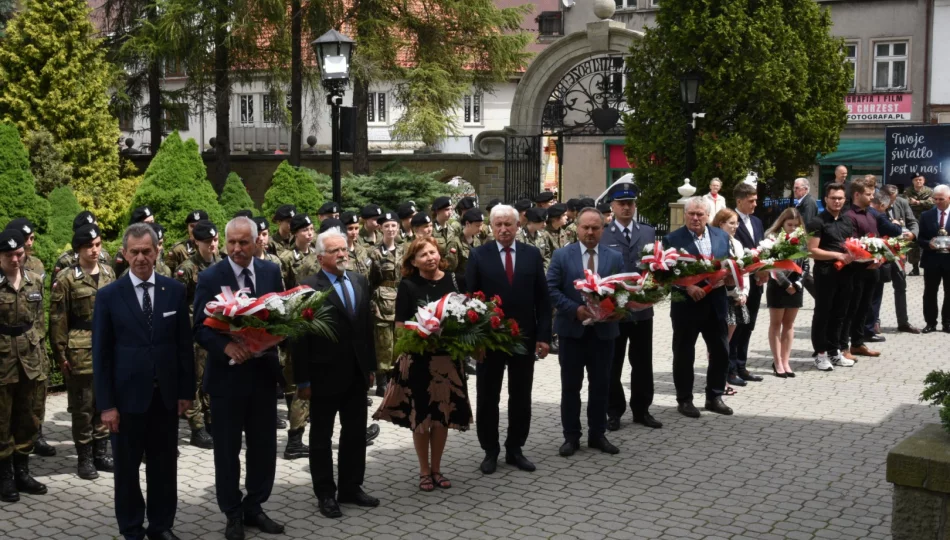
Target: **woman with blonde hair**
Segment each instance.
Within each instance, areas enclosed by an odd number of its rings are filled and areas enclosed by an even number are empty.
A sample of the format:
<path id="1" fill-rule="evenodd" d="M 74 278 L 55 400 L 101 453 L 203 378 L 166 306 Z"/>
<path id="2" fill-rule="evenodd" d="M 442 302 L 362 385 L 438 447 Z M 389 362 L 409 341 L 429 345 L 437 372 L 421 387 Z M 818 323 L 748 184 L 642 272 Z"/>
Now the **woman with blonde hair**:
<path id="1" fill-rule="evenodd" d="M 738 324 L 748 324 L 750 317 L 746 303 L 750 288 L 749 279 L 744 279 L 741 286 L 737 285 L 727 292 L 729 303 L 729 309 L 727 313 L 727 326 L 728 330 L 727 341 L 731 340 Z M 739 225 L 738 213 L 730 209 L 725 208 L 718 211 L 711 222 L 712 226 L 717 227 L 728 233 L 730 238 L 730 257 L 740 257 L 743 253 L 742 243 L 734 237 Z M 734 395 L 736 390 L 727 384 L 725 395 Z"/>
<path id="2" fill-rule="evenodd" d="M 796 377 L 789 364 L 792 344 L 794 336 L 794 324 L 797 314 L 803 303 L 803 287 L 802 274 L 796 271 L 786 270 L 776 270 L 771 272 L 766 291 L 766 302 L 770 313 L 769 342 L 773 357 L 773 373 L 780 378 Z M 800 213 L 794 208 L 787 208 L 780 215 L 771 228 L 766 231 L 766 237 L 776 236 L 783 231 L 788 235 L 803 225 Z"/>

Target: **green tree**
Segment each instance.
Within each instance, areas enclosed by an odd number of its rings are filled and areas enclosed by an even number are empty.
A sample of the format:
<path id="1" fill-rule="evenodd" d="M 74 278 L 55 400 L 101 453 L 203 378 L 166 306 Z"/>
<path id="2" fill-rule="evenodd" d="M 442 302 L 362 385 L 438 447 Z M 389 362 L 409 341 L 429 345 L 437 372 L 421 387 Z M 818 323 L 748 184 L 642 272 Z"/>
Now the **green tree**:
<path id="1" fill-rule="evenodd" d="M 441 171 L 416 173 L 396 164 L 391 164 L 387 167 L 376 171 L 371 175 L 353 175 L 343 178 L 342 185 L 343 207 L 350 209 L 358 209 L 370 203 L 378 204 L 384 209 L 395 210 L 399 204 L 408 200 L 416 201 L 418 208 L 428 208 L 433 200 L 440 196 L 451 196 L 456 193 L 456 189 L 440 181 Z"/>
<path id="2" fill-rule="evenodd" d="M 683 183 L 686 159 L 687 117 L 680 100 L 679 77 L 691 71 L 701 73 L 700 106 L 706 117 L 697 121 L 696 167 L 691 176 L 701 184 L 713 177 L 722 178 L 725 195 L 752 169 L 762 177 L 787 182 L 812 165 L 817 154 L 834 151 L 847 120 L 843 100 L 849 86 L 840 39 L 832 37 L 829 10 L 810 0 L 664 0 L 660 5 L 656 26 L 646 29 L 644 37 L 633 45 L 627 63 L 629 69 L 627 95 L 631 111 L 625 116 L 627 157 L 636 165 L 635 171 L 641 192 L 638 209 L 651 220 L 666 219 L 668 202 L 675 196 L 675 187 Z"/>
<path id="3" fill-rule="evenodd" d="M 63 161 L 62 152 L 51 134 L 44 129 L 26 133 L 23 142 L 29 152 L 30 167 L 36 181 L 37 191 L 42 195 L 47 195 L 57 187 L 65 186 L 70 183 L 72 175 L 72 167 Z"/>
<path id="4" fill-rule="evenodd" d="M 270 186 L 266 192 L 262 207 L 263 215 L 269 219 L 273 216 L 277 208 L 284 204 L 292 204 L 296 206 L 298 212 L 305 212 L 315 219 L 319 209 L 325 201 L 324 195 L 317 187 L 318 180 L 325 185 L 329 183 L 329 177 L 307 168 L 291 166 L 287 161 L 282 161 L 275 172 Z"/>
<path id="5" fill-rule="evenodd" d="M 72 189 L 66 185 L 54 189 L 47 197 L 52 210 L 48 235 L 56 246 L 61 250 L 71 242 L 73 232 L 72 225 L 74 218 L 82 209 Z"/>
<path id="6" fill-rule="evenodd" d="M 198 150 L 197 143 L 192 139 L 183 142 L 177 132 L 173 132 L 163 142 L 158 152 L 152 160 L 134 194 L 131 207 L 148 205 L 154 213 L 157 221 L 166 227 L 168 243 L 187 237 L 187 228 L 185 220 L 189 212 L 199 209 L 204 210 L 208 213 L 210 220 L 220 227 L 226 223 L 226 216 L 217 200 L 217 195 L 207 177 L 207 172 Z"/>
<path id="7" fill-rule="evenodd" d="M 0 0 L 0 38 L 3 38 L 5 34 L 5 28 L 8 22 L 13 16 L 15 8 L 14 0 Z"/>
<path id="8" fill-rule="evenodd" d="M 28 154 L 20 139 L 17 128 L 7 123 L 0 123 L 0 226 L 4 226 L 13 219 L 21 217 L 27 218 L 36 226 L 40 235 L 47 230 L 50 214 L 50 205 L 45 199 L 37 195 L 35 181 L 30 171 Z"/>
<path id="9" fill-rule="evenodd" d="M 240 210 L 251 210 L 257 212 L 255 205 L 246 188 L 242 180 L 237 174 L 232 172 L 228 176 L 219 198 L 219 202 L 228 219 Z"/>
<path id="10" fill-rule="evenodd" d="M 82 205 L 94 211 L 105 231 L 116 231 L 120 215 L 125 211 L 128 201 L 115 196 L 114 189 L 119 179 L 117 139 L 119 135 L 117 121 L 110 115 L 108 91 L 113 79 L 112 67 L 106 62 L 95 28 L 90 20 L 90 9 L 85 0 L 24 0 L 23 8 L 7 27 L 7 36 L 0 44 L 0 120 L 14 123 L 23 132 L 45 129 L 50 132 L 63 154 L 63 160 L 72 167 L 72 184 Z"/>

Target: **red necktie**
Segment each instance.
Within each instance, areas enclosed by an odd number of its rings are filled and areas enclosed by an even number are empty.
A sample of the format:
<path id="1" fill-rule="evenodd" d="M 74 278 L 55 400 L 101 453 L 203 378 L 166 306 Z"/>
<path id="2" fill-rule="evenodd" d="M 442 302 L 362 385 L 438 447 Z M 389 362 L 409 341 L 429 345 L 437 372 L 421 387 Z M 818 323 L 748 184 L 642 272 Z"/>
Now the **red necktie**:
<path id="1" fill-rule="evenodd" d="M 939 228 L 944 230 L 945 226 L 946 211 L 941 211 L 940 216 L 940 221 Z"/>
<path id="2" fill-rule="evenodd" d="M 513 285 L 514 276 L 513 267 L 513 261 L 511 253 L 512 249 L 509 247 L 504 249 L 505 253 L 505 267 L 506 275 L 510 285 Z"/>

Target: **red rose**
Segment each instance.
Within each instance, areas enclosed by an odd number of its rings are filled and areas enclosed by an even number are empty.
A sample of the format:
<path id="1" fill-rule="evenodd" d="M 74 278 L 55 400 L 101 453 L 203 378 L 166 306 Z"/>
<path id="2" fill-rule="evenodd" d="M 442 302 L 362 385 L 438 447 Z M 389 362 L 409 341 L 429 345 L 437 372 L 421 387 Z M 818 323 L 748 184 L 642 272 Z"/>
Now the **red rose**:
<path id="1" fill-rule="evenodd" d="M 494 295 L 491 301 L 497 305 L 498 306 L 502 306 L 502 300 L 499 295 Z"/>
<path id="2" fill-rule="evenodd" d="M 869 238 L 873 238 L 876 236 L 872 233 L 870 233 L 866 236 Z"/>
<path id="3" fill-rule="evenodd" d="M 478 313 L 473 310 L 469 310 L 467 313 L 467 317 L 470 322 L 474 324 L 478 322 L 479 318 L 479 317 Z"/>
<path id="4" fill-rule="evenodd" d="M 510 322 L 510 332 L 512 337 L 518 337 L 520 334 L 520 329 L 517 322 L 518 321 L 512 320 Z"/>
<path id="5" fill-rule="evenodd" d="M 312 321 L 314 318 L 314 312 L 312 308 L 304 308 L 306 309 L 302 310 L 301 314 L 304 319 L 308 321 Z"/>
<path id="6" fill-rule="evenodd" d="M 502 322 L 500 317 L 496 316 L 494 316 L 490 318 L 490 322 L 492 329 L 497 329 L 501 326 Z"/>
<path id="7" fill-rule="evenodd" d="M 495 307 L 493 310 L 493 312 L 497 314 L 499 317 L 503 317 L 505 316 L 503 310 L 499 307 Z"/>
<path id="8" fill-rule="evenodd" d="M 791 238 L 790 243 L 792 245 L 799 245 L 800 243 L 800 239 L 796 237 L 792 237 L 794 238 Z"/>
<path id="9" fill-rule="evenodd" d="M 474 298 L 484 302 L 486 298 L 485 294 L 481 291 L 475 291 L 477 292 L 473 293 Z"/>
<path id="10" fill-rule="evenodd" d="M 259 311 L 253 314 L 256 316 L 256 317 L 263 321 L 267 321 L 269 318 L 270 314 L 269 310 L 264 309 Z"/>

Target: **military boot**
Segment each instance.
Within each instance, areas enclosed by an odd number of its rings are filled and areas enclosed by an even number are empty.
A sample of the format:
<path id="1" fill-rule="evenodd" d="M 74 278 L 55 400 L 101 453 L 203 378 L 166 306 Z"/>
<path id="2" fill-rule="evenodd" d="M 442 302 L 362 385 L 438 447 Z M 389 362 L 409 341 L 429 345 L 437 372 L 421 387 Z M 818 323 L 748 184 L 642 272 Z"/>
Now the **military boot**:
<path id="1" fill-rule="evenodd" d="M 284 454 L 284 459 L 290 460 L 309 457 L 309 447 L 303 444 L 302 439 L 304 428 L 300 428 L 297 430 L 292 430 L 288 432 L 288 442 Z"/>
<path id="2" fill-rule="evenodd" d="M 78 462 L 77 471 L 80 478 L 87 480 L 93 480 L 98 478 L 99 476 L 94 465 L 93 456 L 93 449 L 92 444 L 81 444 L 77 443 L 76 446 L 78 457 Z"/>
<path id="3" fill-rule="evenodd" d="M 376 388 L 375 395 L 378 397 L 384 397 L 386 391 L 388 387 L 388 383 L 389 379 L 386 372 L 379 372 L 376 377 Z"/>
<path id="4" fill-rule="evenodd" d="M 276 421 L 276 428 L 279 429 L 286 429 L 288 426 L 287 422 L 283 420 L 280 416 L 277 416 Z"/>
<path id="5" fill-rule="evenodd" d="M 206 449 L 213 449 L 213 439 L 204 427 L 199 429 L 193 429 L 191 435 L 190 444 L 196 447 Z"/>
<path id="6" fill-rule="evenodd" d="M 97 471 L 108 472 L 115 472 L 114 462 L 108 447 L 109 439 L 104 438 L 102 439 L 96 439 L 93 444 L 94 446 L 94 466 Z"/>
<path id="7" fill-rule="evenodd" d="M 45 439 L 41 425 L 39 432 L 38 438 L 34 446 L 32 453 L 43 457 L 52 457 L 56 455 L 56 449 L 49 444 Z"/>
<path id="8" fill-rule="evenodd" d="M 13 468 L 12 457 L 0 460 L 0 501 L 7 502 L 18 502 L 20 498 L 14 478 L 14 472 Z"/>
<path id="9" fill-rule="evenodd" d="M 30 475 L 29 468 L 29 454 L 23 454 L 15 453 L 13 457 L 15 476 L 15 484 L 17 490 L 25 493 L 36 495 L 42 495 L 47 493 L 47 487 L 43 484 L 37 481 Z"/>

